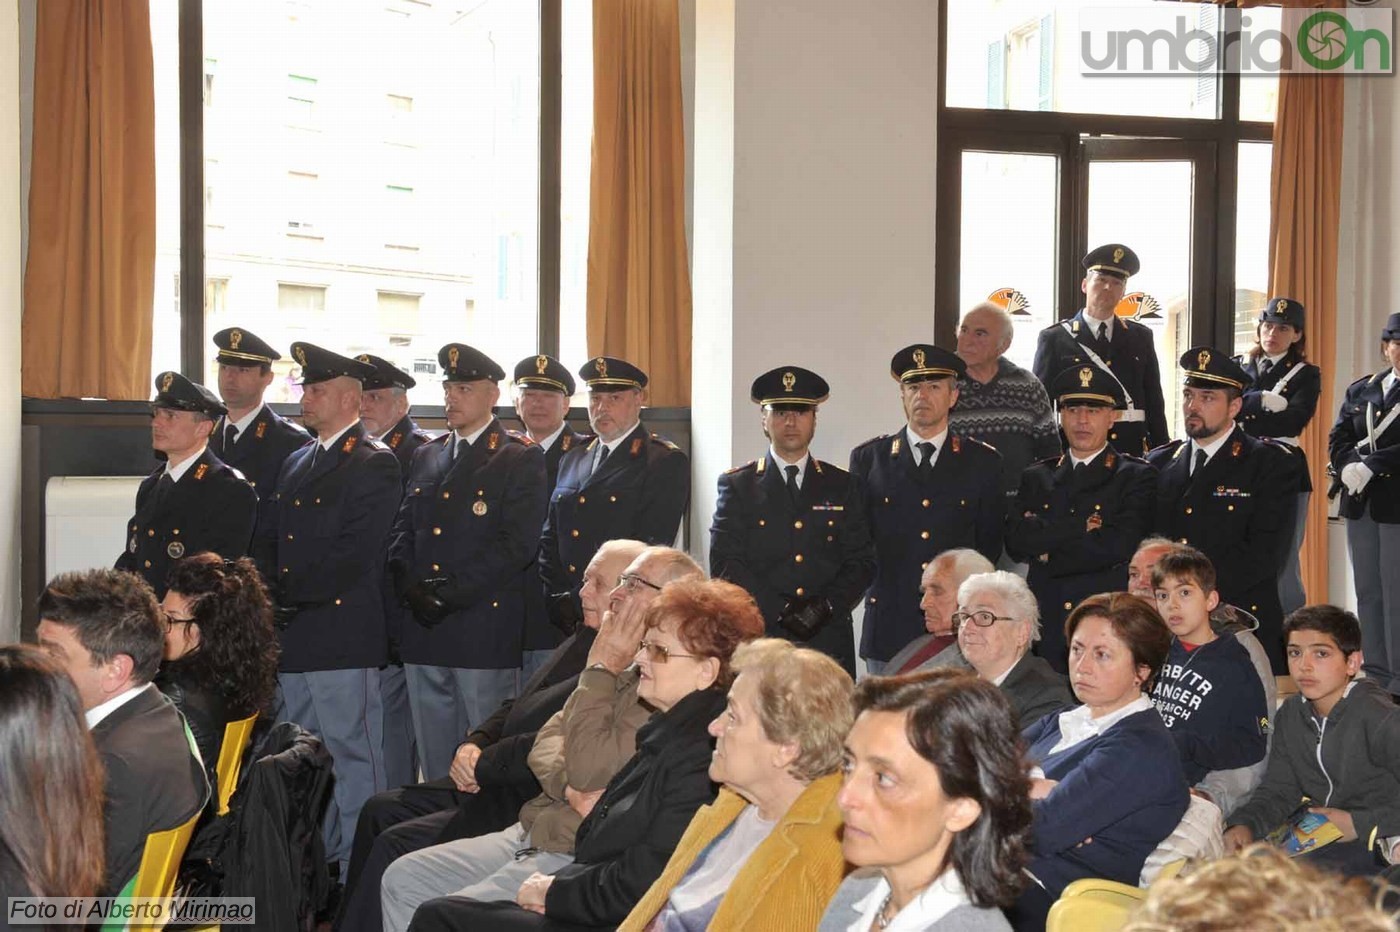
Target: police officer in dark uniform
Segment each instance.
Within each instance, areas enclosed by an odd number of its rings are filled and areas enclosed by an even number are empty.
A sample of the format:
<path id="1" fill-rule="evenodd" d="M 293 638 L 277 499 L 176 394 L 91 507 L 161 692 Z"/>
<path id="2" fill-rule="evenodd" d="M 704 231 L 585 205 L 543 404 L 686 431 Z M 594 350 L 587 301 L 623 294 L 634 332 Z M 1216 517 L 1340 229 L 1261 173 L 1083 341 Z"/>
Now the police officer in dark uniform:
<path id="1" fill-rule="evenodd" d="M 210 449 L 224 462 L 237 469 L 254 484 L 260 501 L 260 514 L 271 507 L 277 479 L 282 464 L 291 452 L 305 445 L 311 437 L 303 428 L 277 415 L 262 400 L 273 379 L 272 363 L 282 355 L 250 331 L 236 327 L 222 330 L 214 335 L 213 341 L 219 350 L 217 354 L 219 393 L 228 411 L 216 425 L 210 440 Z"/>
<path id="2" fill-rule="evenodd" d="M 602 543 L 612 539 L 633 539 L 664 546 L 673 545 L 690 496 L 689 458 L 671 441 L 647 430 L 640 417 L 647 374 L 623 359 L 601 356 L 589 360 L 578 372 L 589 389 L 589 419 L 596 439 L 563 455 L 541 542 L 540 568 L 552 621 L 569 631 L 582 616 L 577 597 L 583 571 Z"/>
<path id="3" fill-rule="evenodd" d="M 557 480 L 559 464 L 567 452 L 592 440 L 592 435 L 575 432 L 565 419 L 576 385 L 573 374 L 558 360 L 551 356 L 540 354 L 521 359 L 514 368 L 514 398 L 517 414 L 529 437 L 544 451 L 547 476 L 547 490 L 552 496 Z M 526 680 L 547 660 L 566 634 L 550 621 L 537 559 L 532 565 L 526 585 L 526 607 L 521 679 Z"/>
<path id="4" fill-rule="evenodd" d="M 272 509 L 265 511 L 255 539 L 254 556 L 272 592 L 281 644 L 279 683 L 284 706 L 281 719 L 293 721 L 321 737 L 334 760 L 333 809 L 324 820 L 328 860 L 347 862 L 358 812 L 366 799 L 387 786 L 382 751 L 382 705 L 377 671 L 388 661 L 382 587 L 385 546 L 403 490 L 398 462 L 387 447 L 370 439 L 359 419 L 361 380 L 374 376 L 372 366 L 308 343 L 293 343 L 291 353 L 303 370 L 302 417 L 317 439 L 288 456 L 278 477 Z"/>
<path id="5" fill-rule="evenodd" d="M 1182 403 L 1187 440 L 1175 440 L 1150 452 L 1147 460 L 1158 469 L 1155 533 L 1205 552 L 1215 566 L 1220 600 L 1244 609 L 1259 619 L 1258 635 L 1276 674 L 1287 673 L 1282 637 L 1282 617 L 1276 582 L 1289 538 L 1291 510 L 1298 483 L 1298 465 L 1288 447 L 1269 439 L 1253 438 L 1237 423 L 1249 377 L 1229 355 L 1206 345 L 1187 350 L 1178 361 L 1184 372 Z"/>
<path id="6" fill-rule="evenodd" d="M 114 566 L 143 576 L 160 599 L 165 595 L 167 574 L 172 563 L 184 556 L 209 551 L 232 560 L 247 554 L 257 511 L 257 495 L 242 475 L 221 461 L 207 446 L 215 421 L 227 411 L 211 391 L 174 372 L 163 372 L 154 379 L 157 393 L 152 405 L 152 448 L 165 457 L 165 462 L 143 481 L 138 488 L 135 513 L 129 523 L 127 547 Z"/>
<path id="7" fill-rule="evenodd" d="M 1298 439 L 1315 414 L 1321 388 L 1321 369 L 1306 360 L 1303 304 L 1293 299 L 1283 297 L 1271 299 L 1260 313 L 1256 329 L 1258 343 L 1246 354 L 1235 359 L 1253 382 L 1244 392 L 1239 423 L 1252 436 L 1273 438 L 1289 445 L 1297 454 L 1300 484 L 1292 514 L 1290 542 L 1278 583 L 1282 611 L 1285 616 L 1306 604 L 1306 597 L 1301 577 L 1299 551 L 1305 535 L 1308 505 L 1313 487 L 1305 453 Z"/>
<path id="8" fill-rule="evenodd" d="M 1330 462 L 1336 476 L 1333 490 L 1341 492 L 1340 515 L 1346 519 L 1348 543 L 1361 625 L 1364 671 L 1400 701 L 1400 313 L 1391 313 L 1380 334 L 1381 350 L 1388 366 L 1349 385 L 1329 439 Z"/>
<path id="9" fill-rule="evenodd" d="M 395 523 L 389 563 L 414 619 L 402 631 L 401 652 L 407 674 L 412 715 L 424 776 L 430 780 L 447 777 L 455 751 L 464 737 L 516 693 L 521 661 L 526 581 L 537 553 L 548 496 L 543 452 L 523 434 L 505 429 L 493 414 L 505 373 L 493 360 L 470 346 L 450 342 L 439 351 L 448 433 L 420 447 L 413 460 L 403 503 Z"/>
<path id="10" fill-rule="evenodd" d="M 1013 557 L 1030 565 L 1027 580 L 1039 603 L 1042 636 L 1035 651 L 1061 673 L 1067 673 L 1067 647 L 1062 626 L 1070 610 L 1089 595 L 1126 589 L 1128 565 L 1140 541 L 1146 536 L 1155 518 L 1156 471 L 1142 459 L 1121 453 L 1107 439 L 1125 401 L 1117 381 L 1096 367 L 1086 365 L 1067 369 L 1052 381 L 1051 395 L 1057 404 L 1061 428 L 1069 444 L 1066 454 L 1037 462 L 1025 470 L 1007 520 L 1006 545 Z"/>
<path id="11" fill-rule="evenodd" d="M 380 688 L 384 711 L 384 750 L 386 778 L 391 787 L 416 782 L 418 765 L 406 678 L 399 654 L 400 631 L 408 620 L 407 611 L 400 603 L 390 579 L 386 577 L 384 589 L 386 628 L 389 640 L 389 663 L 380 670 Z M 413 452 L 432 437 L 418 426 L 409 415 L 410 403 L 407 393 L 417 381 L 390 361 L 371 354 L 361 354 L 356 359 L 375 368 L 374 374 L 362 381 L 360 420 L 369 436 L 385 445 L 395 454 L 406 482 Z"/>
<path id="12" fill-rule="evenodd" d="M 854 679 L 856 672 L 851 612 L 874 577 L 875 555 L 858 492 L 847 471 L 809 455 L 818 407 L 829 395 L 828 383 L 813 371 L 790 365 L 761 374 L 752 384 L 751 399 L 762 407 L 761 426 L 771 445 L 765 457 L 727 471 L 718 480 L 718 500 L 711 530 L 710 574 L 741 585 L 753 595 L 764 615 L 767 633 L 825 652 L 839 662 Z"/>
<path id="13" fill-rule="evenodd" d="M 1154 350 L 1152 330 L 1135 321 L 1115 317 L 1115 309 L 1125 292 L 1127 279 L 1138 272 L 1140 265 L 1137 255 L 1125 245 L 1110 242 L 1091 251 L 1080 260 L 1086 274 L 1081 283 L 1086 305 L 1072 318 L 1049 326 L 1040 332 L 1032 369 L 1049 391 L 1054 378 L 1068 368 L 1090 365 L 1110 373 L 1119 381 L 1126 403 L 1108 437 L 1118 451 L 1140 457 L 1151 447 L 1165 443 L 1169 439 L 1158 361 Z"/>
<path id="14" fill-rule="evenodd" d="M 1001 457 L 992 447 L 948 430 L 948 414 L 958 399 L 957 379 L 965 374 L 965 364 L 956 354 L 929 344 L 915 344 L 898 351 L 891 360 L 891 375 L 898 382 L 907 426 L 859 445 L 851 452 L 850 471 L 857 483 L 876 550 L 877 572 L 866 598 L 860 654 L 871 673 L 879 674 L 890 657 L 926 630 L 920 605 L 920 576 L 930 560 L 942 551 L 962 547 L 974 548 L 993 563 L 1001 556 L 1006 498 L 1001 489 Z"/>

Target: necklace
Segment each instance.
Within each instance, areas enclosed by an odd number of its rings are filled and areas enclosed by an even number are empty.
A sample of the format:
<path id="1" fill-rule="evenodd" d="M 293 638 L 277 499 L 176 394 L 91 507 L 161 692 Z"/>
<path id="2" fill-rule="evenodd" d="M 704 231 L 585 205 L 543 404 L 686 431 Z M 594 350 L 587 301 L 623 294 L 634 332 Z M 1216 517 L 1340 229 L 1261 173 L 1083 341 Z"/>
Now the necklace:
<path id="1" fill-rule="evenodd" d="M 892 902 L 893 891 L 891 890 L 882 903 L 880 908 L 876 916 L 876 927 L 883 930 L 888 927 L 893 917 L 888 913 Z"/>

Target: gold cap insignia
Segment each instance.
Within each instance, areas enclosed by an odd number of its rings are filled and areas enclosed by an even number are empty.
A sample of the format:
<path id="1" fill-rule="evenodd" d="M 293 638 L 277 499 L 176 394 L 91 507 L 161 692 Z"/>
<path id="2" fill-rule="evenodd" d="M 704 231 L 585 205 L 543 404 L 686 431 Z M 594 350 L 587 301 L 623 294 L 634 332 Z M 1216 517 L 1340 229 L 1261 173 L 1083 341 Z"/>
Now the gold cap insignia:
<path id="1" fill-rule="evenodd" d="M 237 350 L 241 342 L 243 335 L 241 331 L 237 329 L 232 329 L 229 335 L 230 350 Z"/>
<path id="2" fill-rule="evenodd" d="M 372 364 L 370 358 L 367 354 L 363 354 L 357 357 L 357 361 L 367 364 Z"/>
<path id="3" fill-rule="evenodd" d="M 1210 352 L 1206 350 L 1201 350 L 1197 357 L 1198 367 L 1198 371 L 1206 371 L 1211 358 Z"/>
<path id="4" fill-rule="evenodd" d="M 307 365 L 305 352 L 303 347 L 297 346 L 295 350 L 294 355 L 300 365 L 305 366 Z"/>
<path id="5" fill-rule="evenodd" d="M 174 372 L 167 372 L 162 376 L 160 392 L 168 392 L 173 384 L 174 376 Z"/>
<path id="6" fill-rule="evenodd" d="M 1288 306 L 1288 301 L 1285 299 L 1280 299 L 1277 303 L 1277 311 L 1282 312 L 1286 310 Z"/>
<path id="7" fill-rule="evenodd" d="M 1121 262 L 1124 255 L 1124 248 L 1118 247 L 1113 250 L 1113 261 L 1116 263 Z"/>
<path id="8" fill-rule="evenodd" d="M 783 373 L 782 382 L 785 392 L 790 393 L 792 392 L 796 383 L 796 377 L 794 373 L 790 371 Z"/>
<path id="9" fill-rule="evenodd" d="M 916 368 L 923 368 L 925 364 L 926 355 L 923 349 L 919 348 L 913 351 L 913 358 Z"/>
<path id="10" fill-rule="evenodd" d="M 1081 387 L 1086 389 L 1090 387 L 1093 375 L 1093 370 L 1087 366 L 1079 369 L 1078 377 L 1080 381 Z"/>
<path id="11" fill-rule="evenodd" d="M 536 362 L 537 374 L 541 375 L 545 375 L 548 367 L 548 358 L 544 355 L 537 355 Z"/>
<path id="12" fill-rule="evenodd" d="M 457 368 L 460 356 L 460 352 L 458 348 L 454 346 L 449 348 L 448 354 L 449 366 L 453 371 Z"/>
<path id="13" fill-rule="evenodd" d="M 595 360 L 595 368 L 600 378 L 607 378 L 607 363 L 604 357 L 600 357 Z"/>

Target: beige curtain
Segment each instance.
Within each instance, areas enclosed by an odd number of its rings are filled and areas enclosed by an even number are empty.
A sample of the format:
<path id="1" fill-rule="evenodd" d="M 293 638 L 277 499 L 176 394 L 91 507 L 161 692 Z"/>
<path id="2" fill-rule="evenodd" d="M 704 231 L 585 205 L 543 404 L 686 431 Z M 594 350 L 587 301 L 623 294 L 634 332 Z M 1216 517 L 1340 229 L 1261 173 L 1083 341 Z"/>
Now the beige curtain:
<path id="1" fill-rule="evenodd" d="M 42 398 L 94 396 L 116 399 L 149 398 L 155 247 L 155 186 L 153 68 L 147 0 L 42 0 L 37 5 L 32 168 L 29 207 L 29 252 L 24 284 L 22 394 Z"/>
<path id="2" fill-rule="evenodd" d="M 686 248 L 684 191 L 685 173 L 678 0 L 594 0 L 594 118 L 587 293 L 587 342 L 590 353 L 623 357 L 643 368 L 650 376 L 649 404 L 684 407 L 690 401 L 692 301 Z"/>
<path id="3" fill-rule="evenodd" d="M 1339 75 L 1280 75 L 1278 110 L 1274 126 L 1271 182 L 1270 265 L 1270 294 L 1294 296 L 1306 306 L 1307 356 L 1323 367 L 1322 390 L 1317 413 L 1299 439 L 1310 465 L 1314 488 L 1301 558 L 1303 580 L 1309 603 L 1328 601 L 1328 536 L 1326 488 L 1327 436 L 1336 411 L 1329 364 L 1336 356 L 1336 274 L 1340 209 L 1343 115 L 1343 81 Z M 1344 7 L 1342 0 L 1315 0 L 1290 6 Z"/>

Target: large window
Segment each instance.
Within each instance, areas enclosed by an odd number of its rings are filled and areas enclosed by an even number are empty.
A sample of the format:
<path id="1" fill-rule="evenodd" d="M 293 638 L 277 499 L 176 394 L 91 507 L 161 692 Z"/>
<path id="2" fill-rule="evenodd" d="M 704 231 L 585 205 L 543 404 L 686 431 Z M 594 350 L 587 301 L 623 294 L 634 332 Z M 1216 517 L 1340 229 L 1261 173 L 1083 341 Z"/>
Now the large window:
<path id="1" fill-rule="evenodd" d="M 345 354 L 380 354 L 416 376 L 415 403 L 441 403 L 436 351 L 449 340 L 473 344 L 509 370 L 519 358 L 544 351 L 582 354 L 591 100 L 569 76 L 592 76 L 588 4 L 571 0 L 477 0 L 469 4 L 397 0 L 152 0 L 152 29 L 157 61 L 159 241 L 157 279 L 175 283 L 190 268 L 189 250 L 202 250 L 205 299 L 202 310 L 185 294 L 183 319 L 169 292 L 157 291 L 154 368 L 186 368 L 212 385 L 215 375 L 211 334 L 230 325 L 251 329 L 283 352 L 270 400 L 295 400 L 295 366 L 287 349 L 294 340 L 312 341 Z M 181 128 L 178 116 L 182 88 L 202 101 L 202 134 L 195 135 L 203 171 L 202 220 L 193 224 L 190 197 L 181 198 Z M 182 16 L 187 28 L 192 11 L 202 18 L 202 75 L 178 70 Z M 192 360 L 191 319 L 203 324 L 197 359 Z M 542 224 L 559 228 L 542 238 Z"/>

